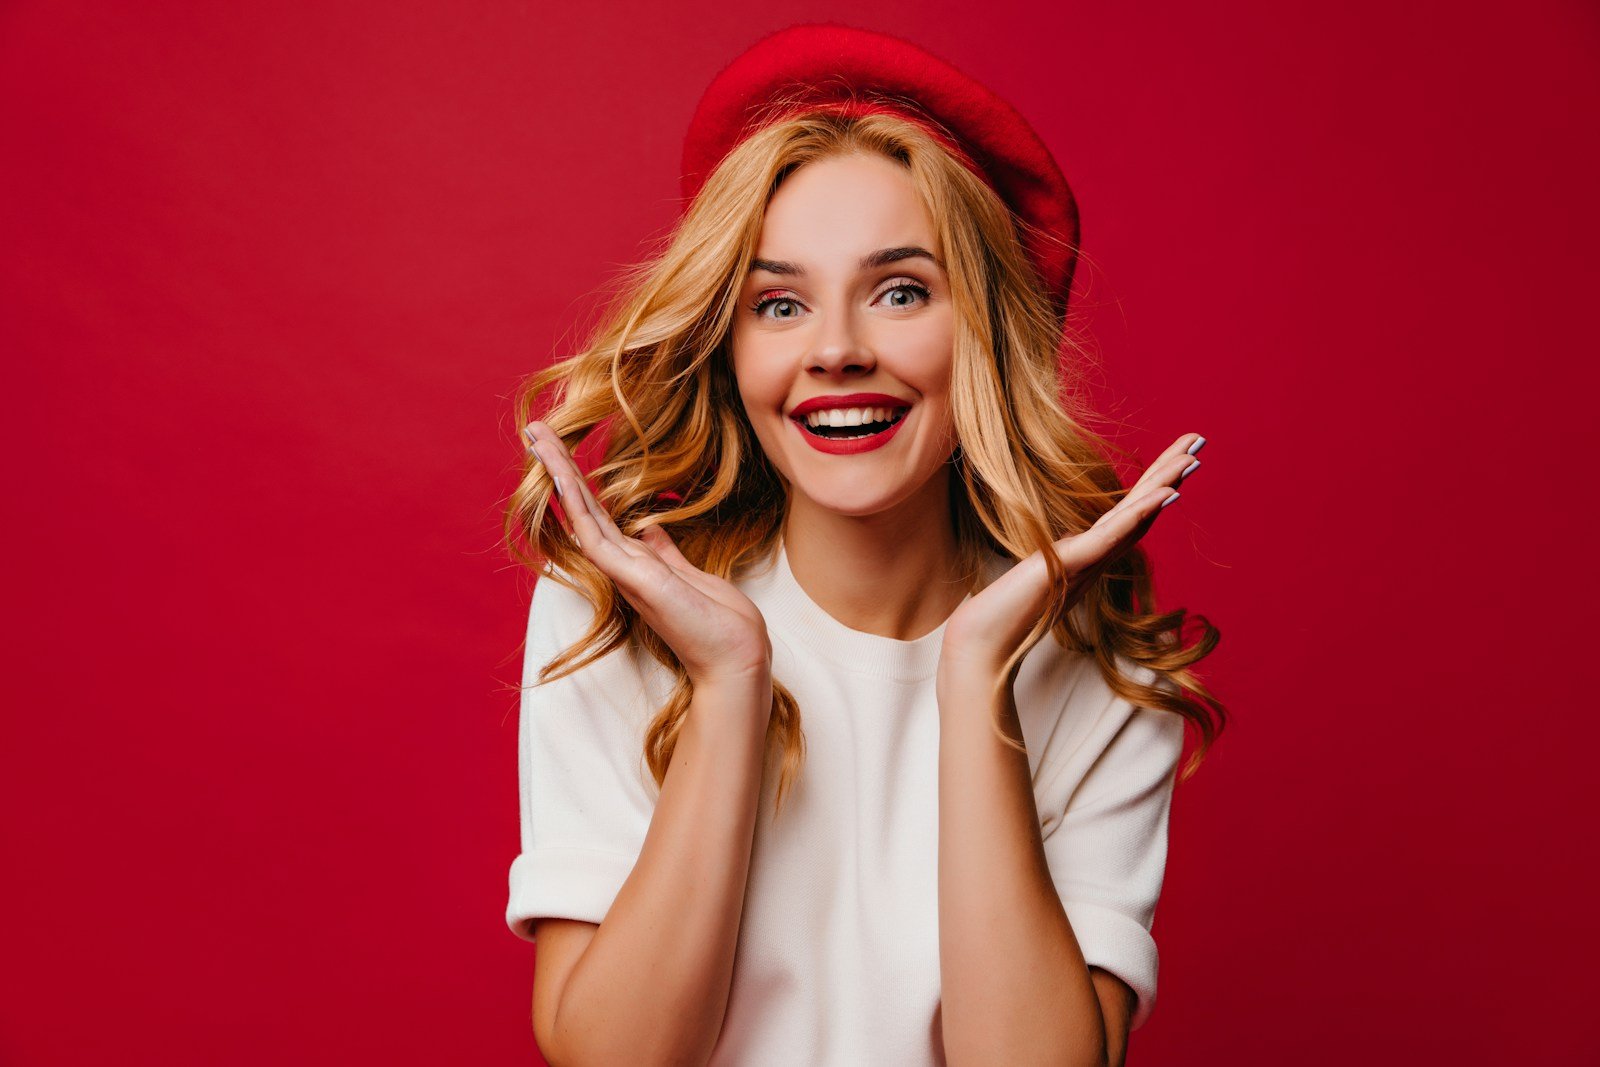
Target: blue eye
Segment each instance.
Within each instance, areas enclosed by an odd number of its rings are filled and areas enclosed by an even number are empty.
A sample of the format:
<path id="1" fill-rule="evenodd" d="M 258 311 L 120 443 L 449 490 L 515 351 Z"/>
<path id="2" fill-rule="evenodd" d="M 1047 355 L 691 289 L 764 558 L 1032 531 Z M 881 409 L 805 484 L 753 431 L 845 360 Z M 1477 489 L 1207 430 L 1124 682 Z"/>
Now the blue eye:
<path id="1" fill-rule="evenodd" d="M 749 307 L 750 311 L 758 316 L 762 316 L 777 320 L 796 317 L 794 313 L 774 316 L 763 316 L 769 306 L 788 304 L 797 307 L 801 306 L 797 300 L 778 291 L 765 291 Z M 917 282 L 907 279 L 902 279 L 881 293 L 880 298 L 899 292 L 915 293 L 924 304 L 930 299 L 931 293 L 927 287 Z M 896 308 L 913 307 L 915 303 L 897 303 L 890 301 L 888 306 Z"/>
<path id="2" fill-rule="evenodd" d="M 916 293 L 924 303 L 929 299 L 930 293 L 928 289 L 919 283 L 908 281 L 901 281 L 884 292 L 884 297 L 896 292 L 904 291 Z M 901 307 L 912 306 L 905 304 L 898 304 L 891 302 L 889 306 L 894 307 Z"/>
<path id="3" fill-rule="evenodd" d="M 769 305 L 780 304 L 796 305 L 799 303 L 791 297 L 770 295 L 764 293 L 750 306 L 750 310 L 760 317 Z M 777 316 L 783 318 L 794 317 L 791 315 Z"/>

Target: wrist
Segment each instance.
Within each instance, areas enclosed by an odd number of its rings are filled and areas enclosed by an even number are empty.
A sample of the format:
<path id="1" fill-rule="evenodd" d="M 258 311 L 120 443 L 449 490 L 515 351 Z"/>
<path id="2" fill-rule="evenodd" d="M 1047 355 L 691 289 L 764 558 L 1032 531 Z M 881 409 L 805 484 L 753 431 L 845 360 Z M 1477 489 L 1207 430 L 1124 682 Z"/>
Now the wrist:
<path id="1" fill-rule="evenodd" d="M 939 687 L 952 687 L 971 688 L 975 686 L 992 687 L 1005 676 L 1005 658 L 998 651 L 968 647 L 960 648 L 947 644 L 941 647 L 937 676 Z"/>
<path id="2" fill-rule="evenodd" d="M 764 695 L 769 701 L 772 690 L 772 680 L 770 664 L 746 667 L 721 669 L 715 672 L 690 673 L 690 681 L 696 693 L 712 693 L 737 698 Z"/>

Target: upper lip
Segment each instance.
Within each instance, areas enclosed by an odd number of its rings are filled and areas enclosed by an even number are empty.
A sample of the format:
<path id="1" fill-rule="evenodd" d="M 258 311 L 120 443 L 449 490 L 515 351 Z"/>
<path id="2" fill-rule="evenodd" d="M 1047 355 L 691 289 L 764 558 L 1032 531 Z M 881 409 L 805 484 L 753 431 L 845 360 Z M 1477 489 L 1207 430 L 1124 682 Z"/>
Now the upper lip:
<path id="1" fill-rule="evenodd" d="M 877 393 L 853 393 L 851 394 L 821 396 L 808 399 L 795 406 L 789 413 L 790 418 L 800 418 L 814 411 L 844 408 L 869 407 L 910 408 L 913 402 L 896 397 Z"/>

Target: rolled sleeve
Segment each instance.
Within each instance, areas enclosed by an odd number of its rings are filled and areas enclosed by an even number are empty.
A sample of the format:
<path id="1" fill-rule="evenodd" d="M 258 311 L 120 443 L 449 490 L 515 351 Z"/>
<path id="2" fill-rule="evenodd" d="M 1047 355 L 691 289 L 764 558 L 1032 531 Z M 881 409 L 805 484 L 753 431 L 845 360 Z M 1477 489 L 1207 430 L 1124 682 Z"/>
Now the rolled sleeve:
<path id="1" fill-rule="evenodd" d="M 1087 964 L 1105 969 L 1128 983 L 1138 998 L 1130 1029 L 1138 1029 L 1150 1018 L 1156 1001 L 1159 955 L 1152 931 L 1165 873 L 1170 807 L 1184 735 L 1184 718 L 1164 709 L 1137 708 L 1118 698 L 1113 711 L 1122 721 L 1076 791 L 1061 818 L 1044 837 L 1043 843 L 1052 878 Z"/>
<path id="2" fill-rule="evenodd" d="M 559 917 L 601 923 L 638 857 L 578 848 L 549 848 L 522 853 L 513 861 L 509 876 L 510 891 L 507 920 L 512 930 L 525 940 L 534 941 L 532 920 L 536 917 Z"/>
<path id="3" fill-rule="evenodd" d="M 539 670 L 584 635 L 593 618 L 593 608 L 585 598 L 545 575 L 538 580 L 530 607 L 520 703 L 518 751 L 521 848 L 509 871 L 506 922 L 517 937 L 534 942 L 533 919 L 552 916 L 601 923 L 638 858 L 655 805 L 656 788 L 643 759 L 645 727 L 657 708 L 637 656 L 625 646 L 565 677 L 538 685 Z"/>

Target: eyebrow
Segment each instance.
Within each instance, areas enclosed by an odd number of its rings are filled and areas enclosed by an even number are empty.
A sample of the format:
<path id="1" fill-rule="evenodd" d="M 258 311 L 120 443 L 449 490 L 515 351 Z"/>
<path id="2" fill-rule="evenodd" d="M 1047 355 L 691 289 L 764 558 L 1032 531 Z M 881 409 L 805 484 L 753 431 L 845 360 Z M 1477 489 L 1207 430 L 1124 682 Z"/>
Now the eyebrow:
<path id="1" fill-rule="evenodd" d="M 926 249 L 919 246 L 902 246 L 880 249 L 863 256 L 859 262 L 860 270 L 871 270 L 909 258 L 925 258 L 942 270 L 943 266 L 939 259 Z M 756 258 L 751 261 L 750 272 L 763 271 L 774 274 L 800 276 L 807 274 L 805 269 L 796 262 Z"/>

